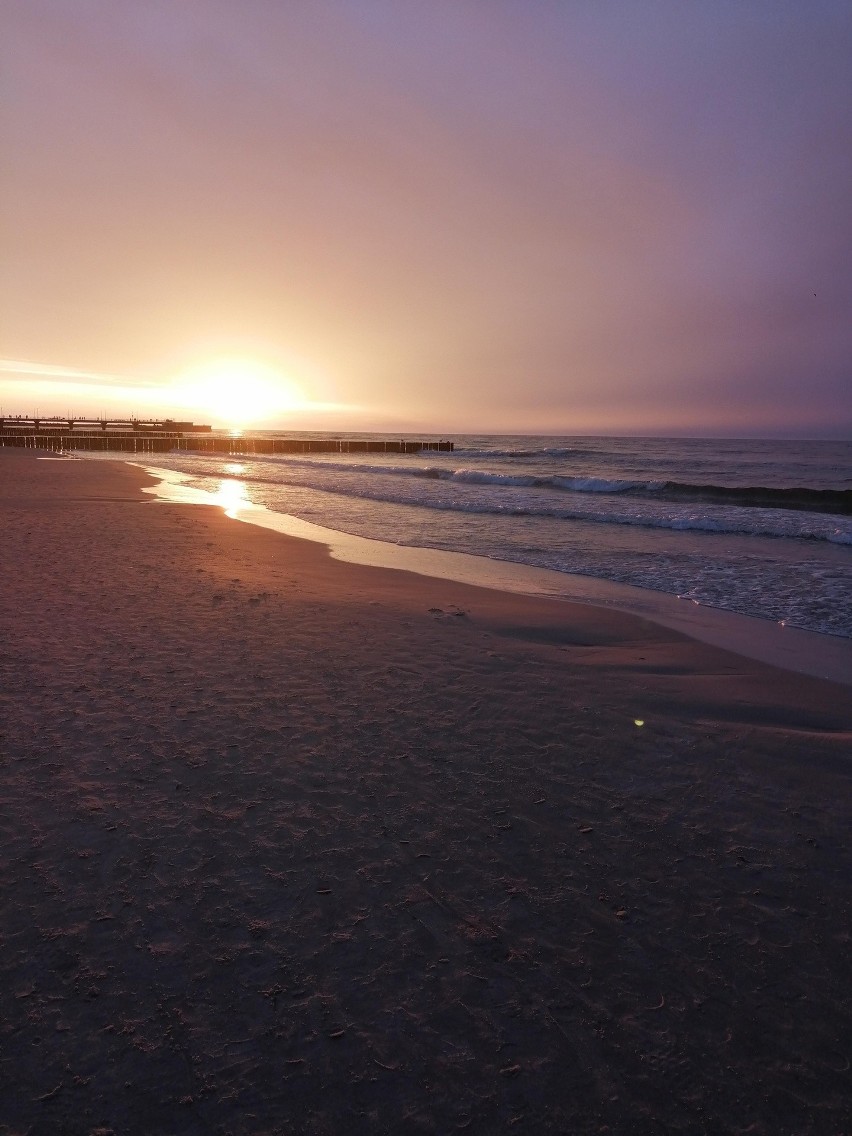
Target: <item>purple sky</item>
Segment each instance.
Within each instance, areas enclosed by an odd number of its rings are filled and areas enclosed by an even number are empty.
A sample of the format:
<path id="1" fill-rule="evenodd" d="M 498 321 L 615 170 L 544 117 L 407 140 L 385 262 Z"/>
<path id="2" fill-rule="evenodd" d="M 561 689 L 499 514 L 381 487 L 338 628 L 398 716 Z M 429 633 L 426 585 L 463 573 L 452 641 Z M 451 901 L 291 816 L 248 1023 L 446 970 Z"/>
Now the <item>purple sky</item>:
<path id="1" fill-rule="evenodd" d="M 436 430 L 850 436 L 852 421 L 852 3 L 823 0 L 695 0 L 239 0 L 0 0 L 3 45 L 0 192 L 0 403 L 7 412 L 167 410 L 171 381 L 226 356 L 264 364 L 309 405 L 276 416 L 279 426 Z M 204 398 L 185 408 L 204 418 Z"/>

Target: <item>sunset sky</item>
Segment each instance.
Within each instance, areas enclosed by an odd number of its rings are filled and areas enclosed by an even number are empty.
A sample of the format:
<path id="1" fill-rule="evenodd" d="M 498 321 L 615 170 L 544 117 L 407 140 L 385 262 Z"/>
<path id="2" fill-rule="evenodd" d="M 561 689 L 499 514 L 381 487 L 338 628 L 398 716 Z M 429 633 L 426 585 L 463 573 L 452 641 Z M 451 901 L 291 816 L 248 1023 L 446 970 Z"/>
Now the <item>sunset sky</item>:
<path id="1" fill-rule="evenodd" d="M 0 408 L 7 413 L 186 414 L 199 421 L 316 429 L 845 437 L 852 426 L 852 2 L 837 0 L 1 0 Z"/>

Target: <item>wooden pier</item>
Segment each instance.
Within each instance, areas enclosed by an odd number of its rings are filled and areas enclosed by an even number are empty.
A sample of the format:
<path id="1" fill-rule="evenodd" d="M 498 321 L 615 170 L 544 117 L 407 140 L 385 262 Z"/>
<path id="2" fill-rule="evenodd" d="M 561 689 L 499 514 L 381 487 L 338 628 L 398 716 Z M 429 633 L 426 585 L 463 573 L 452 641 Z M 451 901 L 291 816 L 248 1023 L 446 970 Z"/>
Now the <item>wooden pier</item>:
<path id="1" fill-rule="evenodd" d="M 279 438 L 214 435 L 210 426 L 169 420 L 143 420 L 11 418 L 0 418 L 0 446 L 41 449 L 54 452 L 78 450 L 113 451 L 142 454 L 182 451 L 228 455 L 324 453 L 389 453 L 414 454 L 426 451 L 452 452 L 455 444 L 450 441 L 416 441 L 401 439 L 357 439 L 336 437 L 316 438 Z"/>
<path id="2" fill-rule="evenodd" d="M 0 436 L 11 434 L 41 435 L 72 434 L 79 432 L 86 435 L 95 432 L 126 435 L 145 434 L 181 435 L 186 434 L 209 434 L 213 431 L 211 425 L 199 425 L 192 422 L 167 419 L 157 419 L 79 418 L 54 416 L 50 417 L 0 416 Z"/>

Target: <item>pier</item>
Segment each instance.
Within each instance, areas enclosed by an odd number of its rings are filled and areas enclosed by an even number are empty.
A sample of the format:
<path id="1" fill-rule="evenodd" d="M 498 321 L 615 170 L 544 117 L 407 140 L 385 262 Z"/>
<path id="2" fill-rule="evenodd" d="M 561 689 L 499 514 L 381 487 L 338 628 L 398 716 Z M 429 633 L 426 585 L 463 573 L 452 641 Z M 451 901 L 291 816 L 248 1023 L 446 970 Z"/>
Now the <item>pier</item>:
<path id="1" fill-rule="evenodd" d="M 455 444 L 450 441 L 417 441 L 402 439 L 359 439 L 335 437 L 311 438 L 252 437 L 213 433 L 211 426 L 168 420 L 0 417 L 0 446 L 41 449 L 56 452 L 77 450 L 110 451 L 144 454 L 182 451 L 228 455 L 323 453 L 389 453 L 414 454 L 426 451 L 452 452 Z"/>
<path id="2" fill-rule="evenodd" d="M 8 434 L 46 435 L 100 432 L 102 434 L 161 434 L 171 436 L 196 433 L 209 434 L 213 431 L 211 425 L 198 425 L 192 422 L 167 419 L 140 419 L 96 418 L 51 416 L 53 417 L 0 416 L 0 436 Z"/>

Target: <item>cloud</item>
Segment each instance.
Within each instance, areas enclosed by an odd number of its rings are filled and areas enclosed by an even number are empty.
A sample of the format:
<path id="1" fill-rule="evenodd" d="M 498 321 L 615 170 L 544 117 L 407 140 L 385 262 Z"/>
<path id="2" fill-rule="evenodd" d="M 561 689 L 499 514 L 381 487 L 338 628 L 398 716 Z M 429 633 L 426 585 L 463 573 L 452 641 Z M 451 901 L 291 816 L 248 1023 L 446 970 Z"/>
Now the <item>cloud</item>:
<path id="1" fill-rule="evenodd" d="M 102 386 L 108 389 L 112 389 L 119 385 L 126 388 L 137 388 L 146 389 L 157 385 L 149 381 L 121 375 L 85 371 L 59 365 L 17 360 L 0 359 L 0 371 L 5 377 L 4 382 L 31 382 L 34 377 L 40 378 L 59 385 L 65 384 L 78 385 L 84 383 L 88 386 Z"/>

